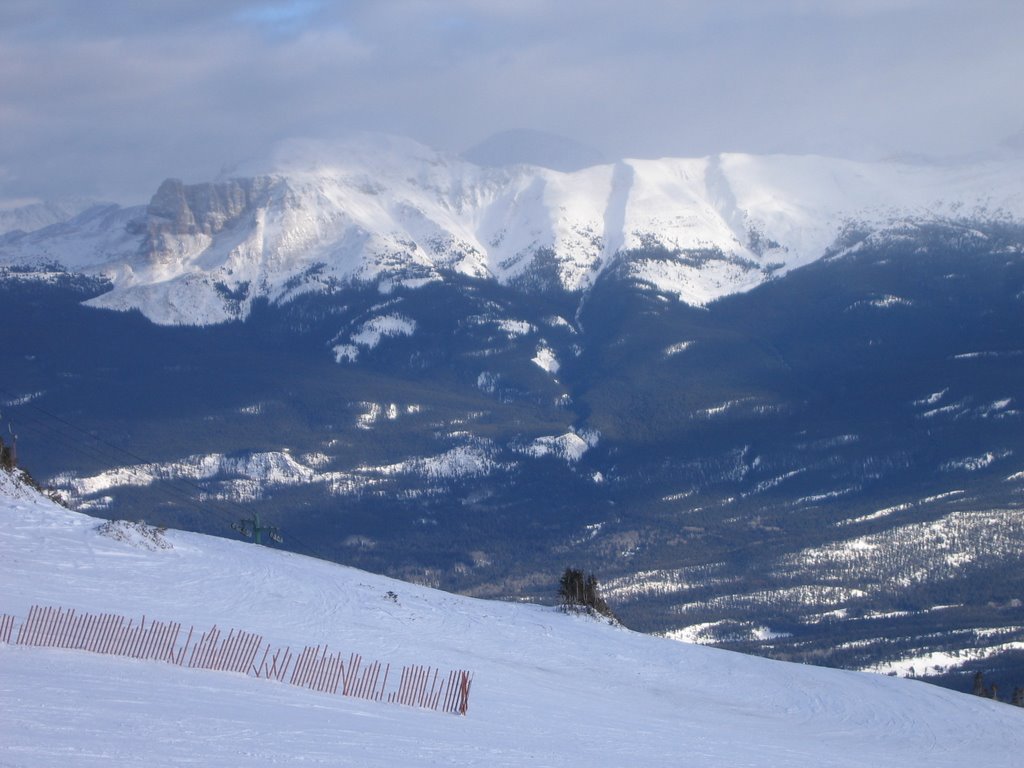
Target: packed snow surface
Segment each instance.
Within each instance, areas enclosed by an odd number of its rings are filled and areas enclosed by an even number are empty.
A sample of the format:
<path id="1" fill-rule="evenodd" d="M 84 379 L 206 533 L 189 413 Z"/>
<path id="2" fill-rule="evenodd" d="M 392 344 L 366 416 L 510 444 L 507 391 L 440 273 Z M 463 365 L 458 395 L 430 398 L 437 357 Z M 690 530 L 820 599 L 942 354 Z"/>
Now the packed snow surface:
<path id="1" fill-rule="evenodd" d="M 169 548 L 142 547 L 134 536 L 111 537 L 96 530 L 102 521 L 58 507 L 0 473 L 0 611 L 23 623 L 32 604 L 177 621 L 205 630 L 212 625 L 261 633 L 266 640 L 298 647 L 321 644 L 394 664 L 419 664 L 472 671 L 473 685 L 466 717 L 318 692 L 235 673 L 198 670 L 160 662 L 0 643 L 0 764 L 22 768 L 209 765 L 416 766 L 763 766 L 767 767 L 1016 765 L 1024 751 L 1020 710 L 914 681 L 777 662 L 641 635 L 587 617 L 565 615 L 551 608 L 470 599 L 255 545 L 175 531 L 160 534 Z"/>

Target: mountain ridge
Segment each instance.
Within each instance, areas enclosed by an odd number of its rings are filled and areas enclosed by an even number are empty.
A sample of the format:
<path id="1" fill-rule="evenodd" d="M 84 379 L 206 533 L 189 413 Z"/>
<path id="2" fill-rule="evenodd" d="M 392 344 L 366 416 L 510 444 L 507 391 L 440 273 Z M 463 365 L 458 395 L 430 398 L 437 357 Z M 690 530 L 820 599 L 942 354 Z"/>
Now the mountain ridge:
<path id="1" fill-rule="evenodd" d="M 483 168 L 404 139 L 370 136 L 335 145 L 310 142 L 286 142 L 267 165 L 248 168 L 253 175 L 196 184 L 165 180 L 145 209 L 104 207 L 32 233 L 11 233 L 0 240 L 0 264 L 25 270 L 48 262 L 111 281 L 111 291 L 91 300 L 92 306 L 137 310 L 158 324 L 212 324 L 246 317 L 255 298 L 284 301 L 302 293 L 328 291 L 351 283 L 416 286 L 452 275 L 586 295 L 602 272 L 617 264 L 635 282 L 695 306 L 753 287 L 832 253 L 848 230 L 876 231 L 904 220 L 1024 218 L 1024 195 L 1014 168 L 997 162 L 945 167 L 847 161 L 813 156 L 758 156 L 727 154 L 691 159 L 625 160 L 566 173 L 530 166 Z"/>

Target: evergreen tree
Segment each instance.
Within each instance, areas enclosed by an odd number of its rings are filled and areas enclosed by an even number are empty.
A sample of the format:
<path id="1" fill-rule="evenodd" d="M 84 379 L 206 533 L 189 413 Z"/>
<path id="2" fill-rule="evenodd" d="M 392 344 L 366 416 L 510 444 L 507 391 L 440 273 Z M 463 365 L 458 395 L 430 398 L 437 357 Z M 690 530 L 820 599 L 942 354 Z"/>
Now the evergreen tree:
<path id="1" fill-rule="evenodd" d="M 4 442 L 2 437 L 0 437 L 0 468 L 10 471 L 15 468 L 16 460 L 13 448 L 6 445 Z"/>
<path id="2" fill-rule="evenodd" d="M 977 671 L 974 676 L 972 688 L 972 694 L 983 697 L 987 697 L 987 692 L 984 681 L 983 674 L 981 671 Z"/>
<path id="3" fill-rule="evenodd" d="M 584 573 L 579 569 L 567 567 L 560 580 L 558 594 L 561 600 L 563 606 L 576 606 L 584 604 L 585 588 Z"/>
<path id="4" fill-rule="evenodd" d="M 568 567 L 560 578 L 558 593 L 562 606 L 569 608 L 588 608 L 610 618 L 615 618 L 613 613 L 600 593 L 598 580 L 591 574 L 585 575 L 581 569 Z"/>

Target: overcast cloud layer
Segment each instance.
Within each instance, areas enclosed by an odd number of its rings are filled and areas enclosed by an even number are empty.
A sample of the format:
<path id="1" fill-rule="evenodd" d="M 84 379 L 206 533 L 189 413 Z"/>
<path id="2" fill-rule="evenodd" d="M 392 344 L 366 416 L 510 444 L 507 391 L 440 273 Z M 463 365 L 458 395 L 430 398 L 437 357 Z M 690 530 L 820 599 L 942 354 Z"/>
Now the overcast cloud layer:
<path id="1" fill-rule="evenodd" d="M 3 0 L 0 14 L 0 202 L 80 193 L 133 202 L 145 201 L 165 176 L 205 181 L 232 164 L 265 154 L 275 141 L 294 136 L 335 137 L 358 129 L 404 134 L 442 149 L 461 151 L 500 129 L 531 128 L 566 135 L 596 147 L 606 156 L 694 156 L 720 151 L 816 153 L 876 158 L 897 153 L 955 154 L 986 150 L 1024 126 L 1021 83 L 1024 78 L 1024 3 L 1013 0 L 272 0 L 266 3 L 216 0 Z"/>

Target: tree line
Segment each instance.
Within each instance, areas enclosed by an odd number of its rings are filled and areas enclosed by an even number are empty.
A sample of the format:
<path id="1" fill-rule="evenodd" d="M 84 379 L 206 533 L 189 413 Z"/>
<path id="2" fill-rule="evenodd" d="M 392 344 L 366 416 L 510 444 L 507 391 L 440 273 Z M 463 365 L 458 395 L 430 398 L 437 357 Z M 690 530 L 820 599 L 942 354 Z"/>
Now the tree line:
<path id="1" fill-rule="evenodd" d="M 998 686 L 994 682 L 989 685 L 986 685 L 982 671 L 977 671 L 973 679 L 972 694 L 998 701 L 1005 701 L 999 697 Z M 1024 687 L 1016 686 L 1012 693 L 1009 703 L 1015 706 L 1024 707 Z"/>

